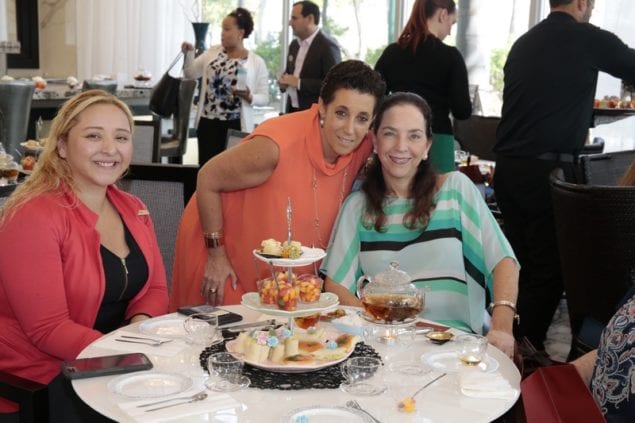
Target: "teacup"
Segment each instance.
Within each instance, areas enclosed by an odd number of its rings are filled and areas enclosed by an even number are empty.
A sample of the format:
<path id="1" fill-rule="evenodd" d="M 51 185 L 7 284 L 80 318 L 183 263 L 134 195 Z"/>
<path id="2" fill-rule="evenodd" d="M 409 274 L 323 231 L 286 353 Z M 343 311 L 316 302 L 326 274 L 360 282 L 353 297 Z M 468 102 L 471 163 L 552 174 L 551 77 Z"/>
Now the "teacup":
<path id="1" fill-rule="evenodd" d="M 204 345 L 208 346 L 220 341 L 220 332 L 218 328 L 218 316 L 213 313 L 197 313 L 189 316 L 184 322 L 184 328 L 187 334 L 187 338 L 188 342 L 199 345 Z"/>
<path id="2" fill-rule="evenodd" d="M 467 334 L 456 337 L 456 341 L 458 358 L 464 365 L 471 366 L 476 366 L 484 359 L 487 349 L 488 343 L 487 338 L 484 336 L 473 334 Z"/>
<path id="3" fill-rule="evenodd" d="M 384 384 L 382 375 L 383 371 L 382 367 L 383 365 L 380 359 L 372 357 L 354 357 L 341 364 L 340 368 L 345 380 L 340 386 L 341 389 L 349 394 L 363 396 L 373 396 L 381 394 L 387 389 Z"/>
<path id="4" fill-rule="evenodd" d="M 208 357 L 208 369 L 210 377 L 206 384 L 209 389 L 219 392 L 232 392 L 249 386 L 250 381 L 247 377 L 242 375 L 243 366 L 243 362 L 227 352 L 214 353 Z"/>

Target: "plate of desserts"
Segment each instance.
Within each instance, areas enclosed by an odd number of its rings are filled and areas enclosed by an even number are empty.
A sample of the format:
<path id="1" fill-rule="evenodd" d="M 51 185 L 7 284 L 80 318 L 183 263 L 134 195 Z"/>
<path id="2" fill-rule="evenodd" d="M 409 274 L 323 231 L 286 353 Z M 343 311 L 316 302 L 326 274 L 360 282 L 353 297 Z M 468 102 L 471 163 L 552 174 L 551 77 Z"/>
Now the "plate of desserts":
<path id="1" fill-rule="evenodd" d="M 309 265 L 325 257 L 327 253 L 322 249 L 303 246 L 297 241 L 287 241 L 281 242 L 274 239 L 268 239 L 261 242 L 260 249 L 254 249 L 253 253 L 256 258 L 264 262 L 270 263 L 275 266 L 286 267 L 293 267 Z"/>
<path id="2" fill-rule="evenodd" d="M 297 328 L 292 331 L 285 327 L 280 327 L 276 329 L 241 332 L 237 338 L 226 343 L 227 351 L 244 362 L 254 367 L 274 372 L 285 373 L 298 373 L 314 371 L 337 364 L 345 360 L 352 354 L 359 337 L 349 334 L 332 331 L 327 331 L 322 328 L 312 328 L 305 330 Z"/>

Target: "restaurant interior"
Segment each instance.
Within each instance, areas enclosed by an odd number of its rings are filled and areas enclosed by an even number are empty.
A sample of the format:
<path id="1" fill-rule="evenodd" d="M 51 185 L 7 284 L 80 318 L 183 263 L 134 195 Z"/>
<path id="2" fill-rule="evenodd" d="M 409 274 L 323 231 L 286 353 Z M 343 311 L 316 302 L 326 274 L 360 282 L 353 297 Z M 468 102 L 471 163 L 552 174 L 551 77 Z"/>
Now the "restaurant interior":
<path id="1" fill-rule="evenodd" d="M 121 182 L 121 188 L 140 197 L 152 213 L 169 286 L 179 219 L 196 188 L 198 165 L 196 127 L 198 84 L 182 76 L 181 42 L 201 43 L 206 48 L 220 43 L 222 18 L 237 7 L 246 7 L 255 15 L 254 35 L 246 41 L 246 47 L 264 57 L 269 73 L 269 100 L 265 106 L 254 106 L 256 124 L 284 113 L 288 99 L 277 86 L 293 35 L 288 24 L 292 0 L 0 0 L 0 154 L 7 153 L 0 181 L 0 206 L 31 172 L 44 145 L 50 125 L 62 103 L 84 89 L 99 88 L 111 92 L 127 104 L 135 117 L 133 164 Z M 252 388 L 212 391 L 198 361 L 220 351 L 208 346 L 206 357 L 199 357 L 201 347 L 182 326 L 185 315 L 164 320 L 167 327 L 126 328 L 126 336 L 147 336 L 167 342 L 165 346 L 142 345 L 136 350 L 151 356 L 155 368 L 169 374 L 177 388 L 150 396 L 121 391 L 134 388 L 94 378 L 73 381 L 77 393 L 92 408 L 116 421 L 310 422 L 315 421 L 525 421 L 515 406 L 520 394 L 522 367 L 492 348 L 493 362 L 484 365 L 486 372 L 497 370 L 518 392 L 481 401 L 455 394 L 457 381 L 440 380 L 440 388 L 419 395 L 418 411 L 414 414 L 392 411 L 395 401 L 424 384 L 436 383 L 431 373 L 418 375 L 419 368 L 401 370 L 402 375 L 413 375 L 405 390 L 391 389 L 381 395 L 356 397 L 371 417 L 359 412 L 349 416 L 339 396 L 342 391 L 282 390 L 267 390 L 262 365 L 250 374 Z M 545 351 L 554 362 L 566 362 L 589 350 L 580 339 L 582 322 L 591 315 L 607 323 L 612 304 L 593 305 L 588 298 L 599 294 L 593 280 L 599 274 L 593 264 L 602 261 L 613 279 L 634 278 L 635 235 L 632 224 L 635 213 L 635 188 L 617 189 L 616 182 L 635 158 L 635 91 L 619 79 L 600 72 L 596 92 L 596 106 L 585 150 L 578 166 L 586 184 L 553 184 L 554 201 L 563 207 L 556 211 L 556 225 L 575 217 L 588 236 L 574 230 L 558 230 L 558 242 L 579 246 L 575 253 L 561 251 L 565 291 L 545 340 Z M 495 216 L 502 223 L 490 185 L 496 157 L 493 148 L 502 105 L 502 68 L 513 41 L 549 14 L 549 0 L 457 0 L 457 22 L 445 43 L 456 46 L 464 57 L 468 73 L 473 116 L 455 126 L 456 165 L 476 183 Z M 410 14 L 414 0 L 325 0 L 316 2 L 323 8 L 323 30 L 336 35 L 344 59 L 360 59 L 373 66 L 385 47 L 396 40 Z M 592 23 L 615 34 L 630 46 L 635 46 L 635 9 L 629 0 L 596 0 Z M 436 348 L 430 340 L 401 334 L 387 340 L 375 332 L 357 334 L 374 346 L 378 356 L 396 367 Z M 47 388 L 31 381 L 18 381 L 0 370 L 0 397 L 18 398 L 26 411 L 24 421 L 48 421 L 38 411 Z M 180 80 L 178 107 L 168 114 L 157 114 L 150 104 L 155 85 L 167 74 Z M 163 415 L 144 416 L 133 408 L 166 396 L 190 396 L 202 387 L 207 395 L 193 400 L 187 415 L 169 407 Z M 264 321 L 265 316 L 293 320 L 294 314 L 272 313 L 246 303 L 226 308 L 243 316 L 243 322 Z M 91 344 L 83 357 L 129 351 L 110 338 Z M 312 391 L 321 404 L 342 404 L 329 410 L 329 420 L 313 409 Z M 226 148 L 236 145 L 247 133 L 230 130 Z M 278 402 L 283 414 L 267 411 L 259 417 L 257 409 Z M 593 233 L 600 230 L 622 232 L 612 239 Z M 195 34 L 197 23 L 208 23 L 203 33 Z M 172 323 L 178 326 L 178 335 L 170 333 Z M 301 376 L 286 382 L 301 385 Z M 145 389 L 155 381 L 140 381 Z M 577 213 L 580 207 L 588 207 L 588 213 Z"/>

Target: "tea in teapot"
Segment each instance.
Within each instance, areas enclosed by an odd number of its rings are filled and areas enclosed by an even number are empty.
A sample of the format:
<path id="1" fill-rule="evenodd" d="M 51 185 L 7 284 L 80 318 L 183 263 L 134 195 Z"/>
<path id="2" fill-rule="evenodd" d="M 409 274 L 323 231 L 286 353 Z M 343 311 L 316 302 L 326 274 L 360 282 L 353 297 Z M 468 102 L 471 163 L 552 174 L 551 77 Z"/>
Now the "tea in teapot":
<path id="1" fill-rule="evenodd" d="M 389 269 L 373 277 L 363 276 L 358 280 L 357 293 L 360 298 L 367 313 L 379 323 L 397 324 L 416 317 L 423 310 L 424 302 L 424 295 L 414 284 L 410 283 L 411 279 L 407 273 L 398 269 L 399 263 L 391 262 Z M 363 280 L 369 280 L 367 285 L 363 286 Z"/>

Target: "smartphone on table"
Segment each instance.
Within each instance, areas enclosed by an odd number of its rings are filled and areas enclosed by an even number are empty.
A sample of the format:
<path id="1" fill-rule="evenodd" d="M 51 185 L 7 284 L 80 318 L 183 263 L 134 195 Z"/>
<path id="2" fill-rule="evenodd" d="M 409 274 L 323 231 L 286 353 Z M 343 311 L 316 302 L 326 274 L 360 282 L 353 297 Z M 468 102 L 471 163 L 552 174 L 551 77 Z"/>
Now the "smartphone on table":
<path id="1" fill-rule="evenodd" d="M 241 321 L 244 318 L 239 314 L 235 313 L 207 304 L 202 304 L 200 305 L 184 306 L 177 309 L 177 312 L 187 316 L 198 313 L 215 313 L 218 317 L 218 325 L 221 326 Z"/>
<path id="2" fill-rule="evenodd" d="M 113 355 L 67 360 L 62 363 L 62 373 L 69 379 L 76 379 L 119 374 L 152 369 L 153 365 L 149 358 L 144 353 L 127 353 Z"/>

